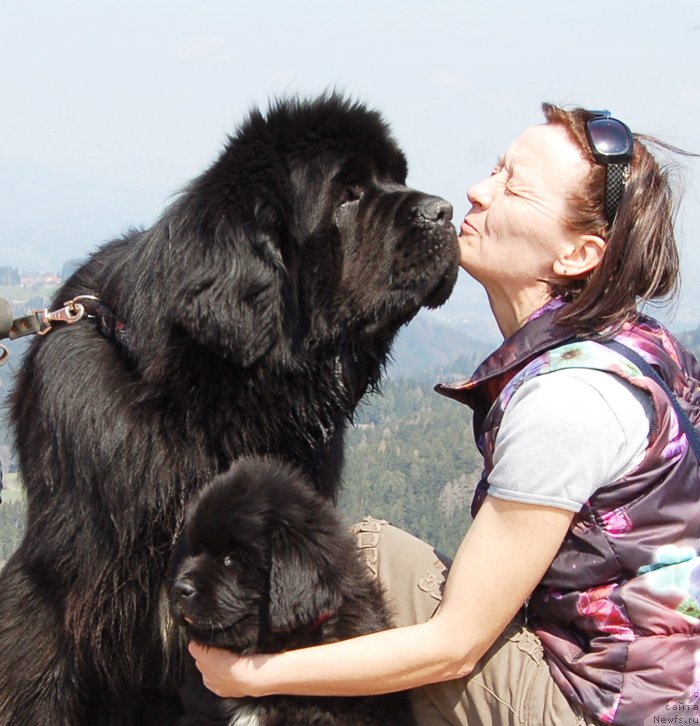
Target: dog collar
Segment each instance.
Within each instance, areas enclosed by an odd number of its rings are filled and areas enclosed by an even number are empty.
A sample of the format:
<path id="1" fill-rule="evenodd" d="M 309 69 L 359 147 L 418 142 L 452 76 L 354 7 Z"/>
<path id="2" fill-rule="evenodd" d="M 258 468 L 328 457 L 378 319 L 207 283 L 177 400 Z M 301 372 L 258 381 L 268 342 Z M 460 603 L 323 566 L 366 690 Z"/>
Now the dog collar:
<path id="1" fill-rule="evenodd" d="M 133 355 L 126 325 L 116 317 L 109 307 L 102 302 L 96 295 L 82 294 L 64 303 L 62 307 L 52 312 L 47 309 L 34 311 L 28 315 L 14 319 L 3 320 L 3 324 L 0 329 L 0 339 L 5 338 L 12 340 L 32 334 L 45 335 L 51 331 L 56 324 L 72 325 L 82 320 L 89 319 L 95 321 L 101 333 L 106 337 L 112 340 L 133 360 Z M 7 351 L 3 346 L 0 357 L 0 365 L 7 357 Z"/>
<path id="2" fill-rule="evenodd" d="M 310 627 L 312 630 L 318 628 L 326 622 L 332 617 L 333 613 L 327 612 L 323 612 L 311 623 Z"/>

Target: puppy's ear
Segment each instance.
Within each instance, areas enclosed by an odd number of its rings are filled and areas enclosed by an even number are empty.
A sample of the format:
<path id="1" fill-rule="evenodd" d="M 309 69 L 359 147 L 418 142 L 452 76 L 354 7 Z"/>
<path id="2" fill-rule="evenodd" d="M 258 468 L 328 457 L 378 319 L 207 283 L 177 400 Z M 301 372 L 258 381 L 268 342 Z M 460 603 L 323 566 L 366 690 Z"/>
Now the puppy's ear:
<path id="1" fill-rule="evenodd" d="M 342 593 L 337 570 L 333 566 L 325 549 L 298 537 L 290 538 L 284 537 L 282 533 L 277 532 L 273 535 L 271 552 L 270 593 L 269 615 L 271 629 L 276 632 L 288 632 L 305 626 L 312 625 L 320 618 L 335 613 L 342 603 Z"/>
<path id="2" fill-rule="evenodd" d="M 283 287 L 286 276 L 277 241 L 271 233 L 253 230 L 247 235 L 231 226 L 224 219 L 215 231 L 213 240 L 194 239 L 191 244 L 197 248 L 188 252 L 187 256 L 191 261 L 194 253 L 198 258 L 186 267 L 186 277 L 175 294 L 172 312 L 173 322 L 181 327 L 196 341 L 243 368 L 249 366 L 282 341 L 285 296 Z"/>

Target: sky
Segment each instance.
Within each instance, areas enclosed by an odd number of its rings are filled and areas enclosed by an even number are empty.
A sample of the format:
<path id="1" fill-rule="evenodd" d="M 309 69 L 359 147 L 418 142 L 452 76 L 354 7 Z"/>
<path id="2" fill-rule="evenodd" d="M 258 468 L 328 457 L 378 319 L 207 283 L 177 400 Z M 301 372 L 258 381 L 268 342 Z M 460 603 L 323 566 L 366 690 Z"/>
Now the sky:
<path id="1" fill-rule="evenodd" d="M 0 75 L 2 106 L 0 121 L 0 264 L 28 270 L 58 270 L 67 257 L 82 257 L 97 245 L 135 226 L 150 226 L 178 190 L 210 164 L 252 105 L 265 107 L 270 99 L 291 94 L 314 95 L 332 87 L 381 111 L 408 157 L 410 186 L 443 196 L 454 205 L 457 226 L 468 209 L 466 188 L 489 172 L 498 155 L 529 125 L 541 122 L 541 101 L 608 109 L 635 129 L 700 154 L 700 3 L 696 0 L 589 0 L 585 4 L 551 0 L 348 0 L 342 3 L 314 0 L 239 2 L 235 0 L 140 0 L 1 0 L 0 5 Z M 677 331 L 700 325 L 700 160 L 685 160 L 684 199 L 678 219 L 678 239 L 682 254 L 684 294 L 674 311 L 663 314 Z M 483 291 L 463 273 L 452 299 L 443 312 L 448 317 L 472 317 L 475 326 L 490 318 Z"/>

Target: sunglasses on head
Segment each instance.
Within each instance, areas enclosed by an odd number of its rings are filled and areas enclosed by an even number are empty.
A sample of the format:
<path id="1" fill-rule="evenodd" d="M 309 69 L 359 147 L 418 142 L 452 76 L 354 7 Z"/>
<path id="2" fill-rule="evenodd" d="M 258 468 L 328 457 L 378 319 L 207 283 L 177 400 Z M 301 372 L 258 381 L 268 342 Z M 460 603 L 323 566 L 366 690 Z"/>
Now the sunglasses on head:
<path id="1" fill-rule="evenodd" d="M 630 169 L 629 163 L 632 159 L 633 155 L 634 142 L 632 132 L 624 123 L 612 117 L 609 111 L 605 110 L 590 111 L 591 116 L 586 123 L 586 134 L 594 160 L 598 163 L 606 166 L 606 182 L 605 199 L 606 213 L 609 224 L 613 222 L 625 188 Z"/>

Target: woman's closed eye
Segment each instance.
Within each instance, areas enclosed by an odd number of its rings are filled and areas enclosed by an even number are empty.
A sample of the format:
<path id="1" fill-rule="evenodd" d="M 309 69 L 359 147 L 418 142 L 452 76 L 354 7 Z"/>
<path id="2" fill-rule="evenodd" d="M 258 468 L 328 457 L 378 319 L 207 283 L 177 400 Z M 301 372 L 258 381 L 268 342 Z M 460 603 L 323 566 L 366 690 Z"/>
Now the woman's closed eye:
<path id="1" fill-rule="evenodd" d="M 505 193 L 508 194 L 513 193 L 517 188 L 513 181 L 512 176 L 505 166 L 503 164 L 495 166 L 491 172 L 491 178 L 498 177 L 495 181 L 503 187 Z"/>

